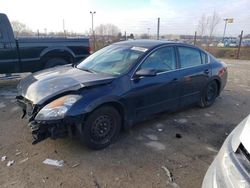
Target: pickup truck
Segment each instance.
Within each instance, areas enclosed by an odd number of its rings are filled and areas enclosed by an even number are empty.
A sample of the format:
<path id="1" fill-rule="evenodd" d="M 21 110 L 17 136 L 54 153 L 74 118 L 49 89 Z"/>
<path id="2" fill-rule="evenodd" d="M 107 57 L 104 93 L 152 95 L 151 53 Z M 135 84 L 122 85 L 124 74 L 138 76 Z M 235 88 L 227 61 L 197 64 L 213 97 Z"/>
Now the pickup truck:
<path id="1" fill-rule="evenodd" d="M 66 64 L 76 64 L 80 61 L 87 57 L 90 53 L 90 46 L 88 38 L 41 38 L 37 37 L 21 38 L 15 39 L 12 28 L 8 18 L 5 14 L 0 14 L 0 74 L 9 73 L 34 72 L 38 71 L 43 69 Z"/>

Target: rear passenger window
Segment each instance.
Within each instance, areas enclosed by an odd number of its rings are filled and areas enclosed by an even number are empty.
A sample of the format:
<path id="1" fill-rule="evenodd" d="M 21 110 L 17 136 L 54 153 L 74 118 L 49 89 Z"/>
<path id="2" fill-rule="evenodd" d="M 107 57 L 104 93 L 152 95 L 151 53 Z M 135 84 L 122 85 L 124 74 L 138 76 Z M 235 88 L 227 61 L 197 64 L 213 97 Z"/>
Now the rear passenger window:
<path id="1" fill-rule="evenodd" d="M 2 36 L 2 31 L 0 29 L 0 39 L 2 39 L 3 35 Z"/>
<path id="2" fill-rule="evenodd" d="M 202 63 L 205 64 L 207 63 L 207 55 L 203 52 L 201 50 L 201 53 Z"/>
<path id="3" fill-rule="evenodd" d="M 185 68 L 190 67 L 197 66 L 202 64 L 202 61 L 200 51 L 192 48 L 184 47 L 178 47 L 179 54 L 180 60 L 181 68 Z"/>

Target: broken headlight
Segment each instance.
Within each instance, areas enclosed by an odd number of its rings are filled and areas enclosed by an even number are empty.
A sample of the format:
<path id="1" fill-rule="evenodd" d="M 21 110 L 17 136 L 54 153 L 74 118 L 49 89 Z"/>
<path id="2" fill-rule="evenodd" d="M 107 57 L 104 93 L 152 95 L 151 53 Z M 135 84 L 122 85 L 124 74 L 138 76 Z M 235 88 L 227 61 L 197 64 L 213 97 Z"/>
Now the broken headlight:
<path id="1" fill-rule="evenodd" d="M 75 95 L 66 95 L 68 96 L 64 96 L 57 99 L 48 104 L 40 110 L 38 114 L 36 115 L 35 120 L 41 121 L 44 120 L 56 120 L 64 118 L 64 117 L 66 113 L 71 107 L 80 97 L 81 96 Z"/>

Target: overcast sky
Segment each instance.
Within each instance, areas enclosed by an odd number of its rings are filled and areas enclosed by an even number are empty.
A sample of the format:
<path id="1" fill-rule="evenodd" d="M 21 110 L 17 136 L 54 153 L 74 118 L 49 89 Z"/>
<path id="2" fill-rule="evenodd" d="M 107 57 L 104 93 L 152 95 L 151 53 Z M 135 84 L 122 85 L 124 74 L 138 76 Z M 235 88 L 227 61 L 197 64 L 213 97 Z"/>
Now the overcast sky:
<path id="1" fill-rule="evenodd" d="M 17 20 L 24 23 L 33 30 L 37 30 L 44 31 L 45 27 L 49 31 L 63 31 L 63 18 L 65 21 L 66 30 L 71 31 L 79 32 L 83 33 L 91 28 L 91 18 L 90 11 L 96 11 L 94 18 L 94 26 L 101 24 L 110 23 L 117 25 L 123 32 L 139 34 L 148 32 L 148 28 L 150 28 L 150 34 L 155 34 L 157 26 L 157 18 L 161 17 L 161 25 L 160 34 L 193 34 L 197 27 L 198 21 L 203 14 L 210 15 L 215 11 L 220 15 L 221 21 L 216 31 L 216 35 L 221 36 L 223 32 L 224 25 L 223 18 L 234 18 L 234 23 L 228 25 L 227 34 L 233 36 L 240 34 L 243 29 L 245 34 L 250 34 L 250 0 L 70 0 L 10 0 L 0 0 L 0 12 L 5 13 L 9 16 L 10 20 Z"/>

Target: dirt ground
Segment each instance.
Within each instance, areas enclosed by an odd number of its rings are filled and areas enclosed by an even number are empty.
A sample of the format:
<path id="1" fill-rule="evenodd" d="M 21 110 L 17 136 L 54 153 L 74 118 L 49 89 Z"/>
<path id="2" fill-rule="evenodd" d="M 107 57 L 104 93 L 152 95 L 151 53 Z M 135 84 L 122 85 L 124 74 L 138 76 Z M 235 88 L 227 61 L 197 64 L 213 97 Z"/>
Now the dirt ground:
<path id="1" fill-rule="evenodd" d="M 15 88 L 17 83 L 16 79 L 12 80 L 0 80 L 0 157 L 7 156 L 6 160 L 0 163 L 0 187 L 15 187 L 19 188 L 26 187 L 76 187 L 91 187 L 95 188 L 114 187 L 143 188 L 150 187 L 168 187 L 197 188 L 201 187 L 202 181 L 208 167 L 214 158 L 226 137 L 239 122 L 250 113 L 250 61 L 228 60 L 223 60 L 228 64 L 229 74 L 228 82 L 225 89 L 212 107 L 206 109 L 202 109 L 195 107 L 170 114 L 164 114 L 147 121 L 143 122 L 126 132 L 122 132 L 120 137 L 117 142 L 106 149 L 99 151 L 92 151 L 80 144 L 77 140 L 67 139 L 62 139 L 54 140 L 48 139 L 36 145 L 31 145 L 31 135 L 28 128 L 26 119 L 20 119 L 22 113 L 15 103 Z M 43 161 L 47 158 L 65 161 L 63 167 L 56 167 L 44 164 Z M 9 160 L 14 160 L 15 162 L 12 166 L 8 167 L 6 165 Z"/>

